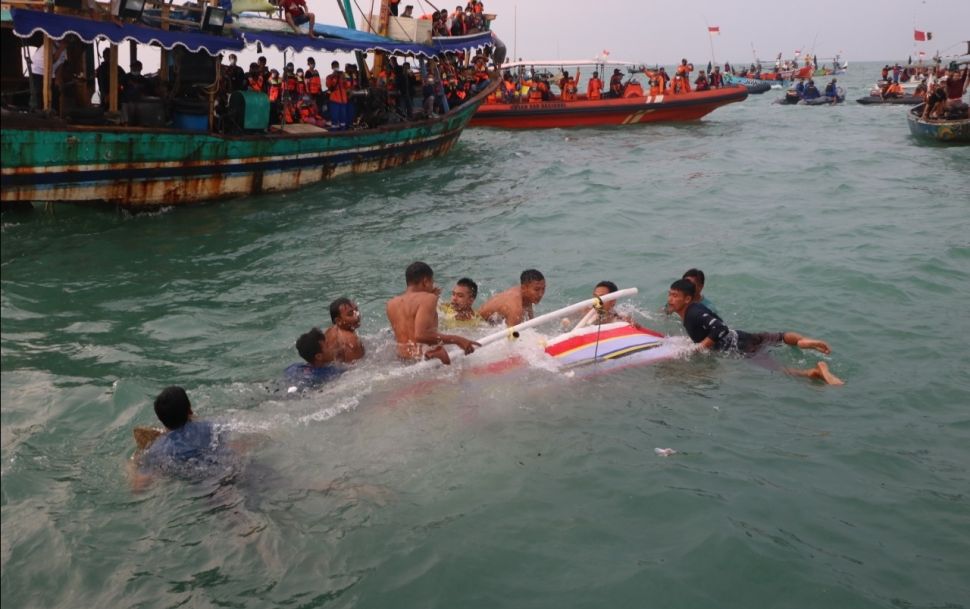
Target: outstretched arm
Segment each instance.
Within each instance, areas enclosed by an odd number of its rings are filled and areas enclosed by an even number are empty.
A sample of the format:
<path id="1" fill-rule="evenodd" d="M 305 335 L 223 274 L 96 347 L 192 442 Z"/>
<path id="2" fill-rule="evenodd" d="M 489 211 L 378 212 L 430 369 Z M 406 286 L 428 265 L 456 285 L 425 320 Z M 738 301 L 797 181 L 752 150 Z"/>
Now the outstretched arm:
<path id="1" fill-rule="evenodd" d="M 437 329 L 438 325 L 437 308 L 437 295 L 429 294 L 427 298 L 423 298 L 419 305 L 415 319 L 415 342 L 434 346 L 444 344 L 454 344 L 460 347 L 467 354 L 472 353 L 478 344 L 459 336 L 439 333 Z"/>

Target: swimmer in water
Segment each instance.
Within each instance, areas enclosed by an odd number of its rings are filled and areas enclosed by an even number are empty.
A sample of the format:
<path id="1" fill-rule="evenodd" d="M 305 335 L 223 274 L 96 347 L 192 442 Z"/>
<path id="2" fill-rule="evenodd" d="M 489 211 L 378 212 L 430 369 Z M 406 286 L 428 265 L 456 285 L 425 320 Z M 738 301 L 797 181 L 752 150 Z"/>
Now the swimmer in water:
<path id="1" fill-rule="evenodd" d="M 534 269 L 529 269 L 522 272 L 520 276 L 520 285 L 509 289 L 494 296 L 483 305 L 479 312 L 480 317 L 491 323 L 505 322 L 508 327 L 512 327 L 532 318 L 534 314 L 533 307 L 541 301 L 546 289 L 546 283 L 542 273 Z"/>
<path id="2" fill-rule="evenodd" d="M 682 318 L 684 327 L 691 339 L 702 350 L 735 351 L 745 355 L 753 355 L 769 345 L 782 343 L 802 349 L 811 349 L 828 355 L 832 351 L 826 342 L 806 337 L 793 332 L 771 333 L 751 333 L 730 330 L 719 317 L 708 308 L 698 302 L 694 302 L 696 291 L 694 283 L 687 279 L 681 279 L 672 284 L 668 293 L 668 309 Z M 792 376 L 804 377 L 820 380 L 831 385 L 843 385 L 843 381 L 831 372 L 825 362 L 818 362 L 815 367 L 806 370 L 785 368 L 784 372 Z"/>
<path id="3" fill-rule="evenodd" d="M 342 297 L 333 301 L 329 308 L 332 324 L 325 334 L 326 344 L 333 352 L 336 360 L 343 363 L 352 363 L 364 357 L 365 349 L 356 332 L 361 322 L 360 312 L 356 304 L 346 297 Z"/>
<path id="4" fill-rule="evenodd" d="M 437 303 L 438 295 L 431 267 L 423 262 L 414 262 L 406 268 L 405 277 L 407 286 L 405 292 L 389 300 L 386 306 L 386 312 L 397 342 L 397 354 L 401 359 L 412 360 L 421 358 L 428 359 L 438 359 L 445 364 L 450 364 L 450 358 L 444 345 L 449 344 L 457 345 L 467 354 L 472 353 L 479 344 L 457 335 L 443 334 L 437 331 L 438 326 Z"/>
<path id="5" fill-rule="evenodd" d="M 473 308 L 478 290 L 477 284 L 469 278 L 465 277 L 458 280 L 452 290 L 450 302 L 441 304 L 439 308 L 442 320 L 442 324 L 446 327 L 453 327 L 474 325 L 478 318 Z"/>

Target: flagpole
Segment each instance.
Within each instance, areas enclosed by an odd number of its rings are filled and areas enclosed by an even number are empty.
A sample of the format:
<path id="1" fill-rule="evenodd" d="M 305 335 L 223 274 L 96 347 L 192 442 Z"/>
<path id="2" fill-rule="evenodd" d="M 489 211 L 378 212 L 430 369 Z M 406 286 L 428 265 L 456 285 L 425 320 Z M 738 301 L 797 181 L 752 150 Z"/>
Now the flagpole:
<path id="1" fill-rule="evenodd" d="M 712 63 L 717 66 L 717 61 L 715 57 L 714 49 L 713 44 L 713 35 L 711 31 L 708 25 L 708 31 L 711 51 Z"/>

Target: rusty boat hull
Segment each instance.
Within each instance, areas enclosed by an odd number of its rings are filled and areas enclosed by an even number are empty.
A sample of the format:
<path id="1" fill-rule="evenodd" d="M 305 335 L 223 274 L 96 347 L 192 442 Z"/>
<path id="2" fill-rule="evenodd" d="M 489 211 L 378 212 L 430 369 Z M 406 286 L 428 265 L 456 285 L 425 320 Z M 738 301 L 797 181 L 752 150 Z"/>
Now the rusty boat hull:
<path id="1" fill-rule="evenodd" d="M 487 103 L 480 106 L 471 123 L 472 127 L 489 127 L 513 129 L 562 128 L 631 125 L 654 122 L 677 122 L 698 120 L 720 106 L 745 100 L 749 94 L 744 86 L 734 86 L 700 92 L 594 100 L 581 99 L 566 102 L 562 101 L 506 103 Z"/>
<path id="2" fill-rule="evenodd" d="M 22 115 L 4 115 L 0 132 L 1 175 L 0 200 L 4 204 L 28 202 L 103 202 L 128 208 L 147 208 L 187 204 L 296 189 L 344 175 L 374 172 L 445 154 L 452 148 L 477 109 L 498 83 L 494 82 L 464 104 L 440 117 L 358 131 L 233 135 L 125 127 L 91 127 L 56 124 Z"/>

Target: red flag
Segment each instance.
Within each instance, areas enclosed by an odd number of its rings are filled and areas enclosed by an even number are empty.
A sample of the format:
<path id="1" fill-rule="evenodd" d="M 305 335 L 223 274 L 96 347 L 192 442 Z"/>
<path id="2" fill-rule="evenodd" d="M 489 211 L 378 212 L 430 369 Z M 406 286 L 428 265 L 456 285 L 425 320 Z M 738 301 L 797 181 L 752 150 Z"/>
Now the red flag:
<path id="1" fill-rule="evenodd" d="M 918 30 L 914 30 L 914 40 L 917 41 L 926 41 L 926 32 Z"/>
<path id="2" fill-rule="evenodd" d="M 708 31 L 710 35 L 719 35 L 720 31 L 719 26 L 708 26 Z"/>

